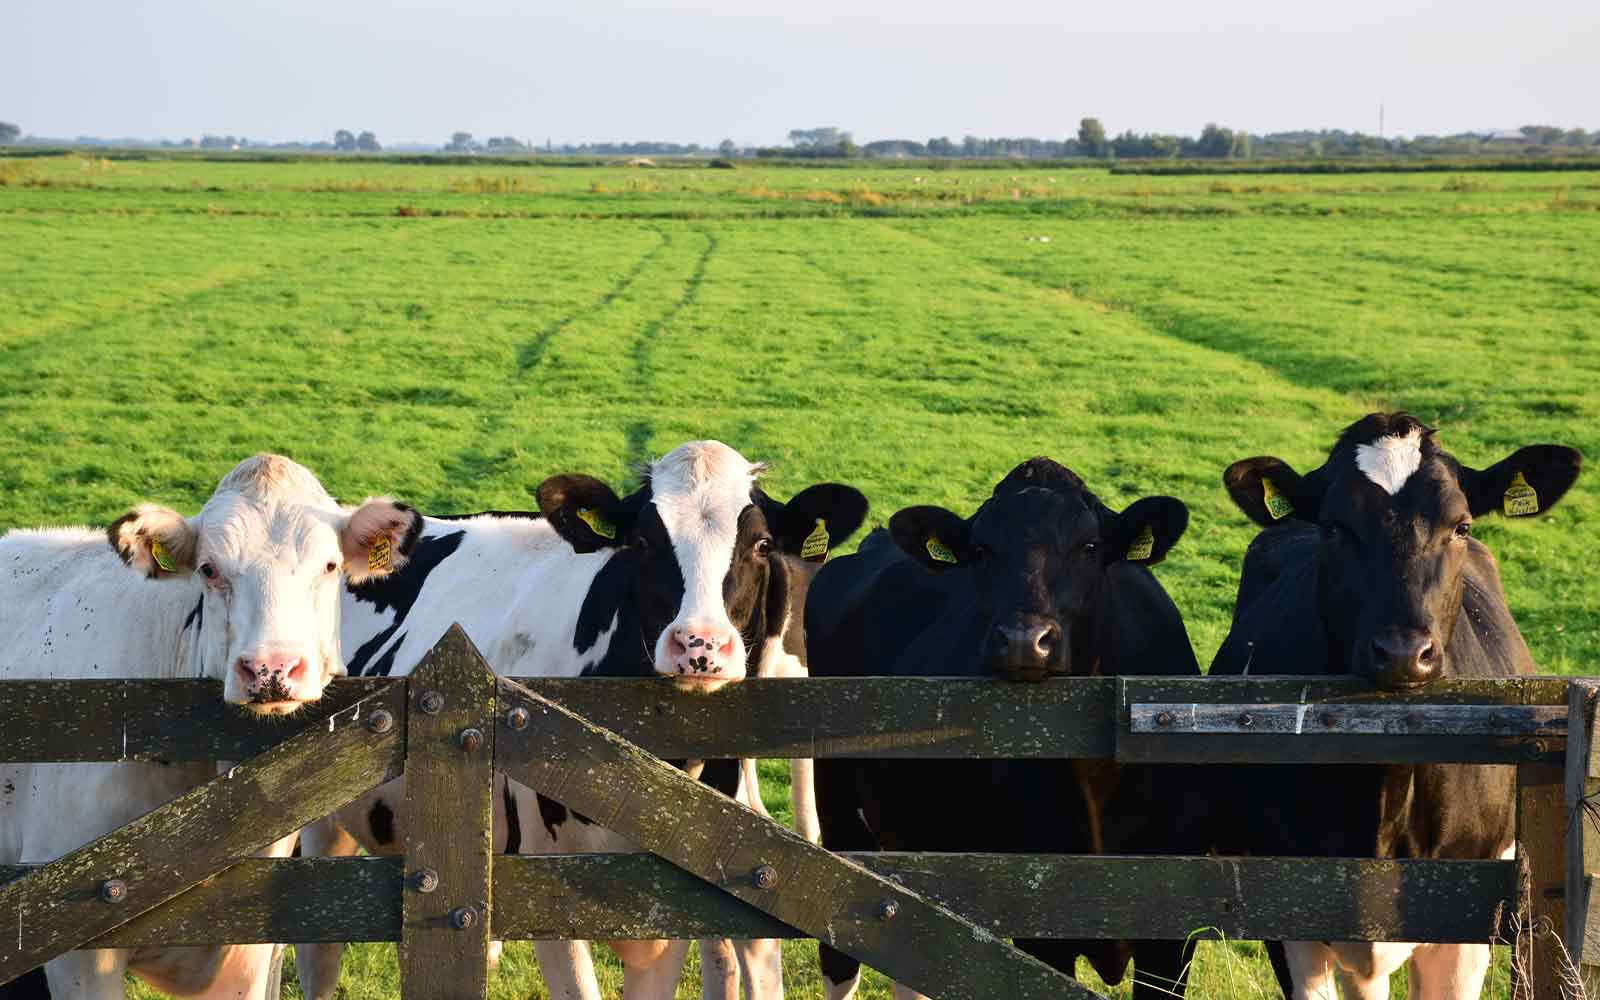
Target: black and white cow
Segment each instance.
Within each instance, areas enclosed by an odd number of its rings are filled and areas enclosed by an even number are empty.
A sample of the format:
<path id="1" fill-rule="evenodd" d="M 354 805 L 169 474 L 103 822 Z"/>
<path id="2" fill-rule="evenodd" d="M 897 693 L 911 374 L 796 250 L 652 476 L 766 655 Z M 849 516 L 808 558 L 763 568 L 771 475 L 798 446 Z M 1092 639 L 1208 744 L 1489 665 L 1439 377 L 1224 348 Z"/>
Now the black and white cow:
<path id="1" fill-rule="evenodd" d="M 257 455 L 232 469 L 197 515 L 186 518 L 169 508 L 142 504 L 104 530 L 65 528 L 13 531 L 0 538 L 0 679 L 213 678 L 223 682 L 223 698 L 261 715 L 287 713 L 320 696 L 328 678 L 345 673 L 340 646 L 340 595 L 343 579 L 375 580 L 402 566 L 422 524 L 419 515 L 398 503 L 377 498 L 352 509 L 339 507 L 308 470 L 279 455 Z M 212 764 L 75 763 L 0 766 L 0 863 L 48 862 L 191 790 L 217 773 Z M 274 944 L 70 951 L 45 965 L 50 992 L 57 997 L 121 998 L 128 970 L 166 992 L 184 996 L 261 1000 L 277 982 Z M 292 835 L 267 850 L 284 857 L 293 847 Z"/>
<path id="2" fill-rule="evenodd" d="M 1440 677 L 1504 677 L 1533 672 L 1532 660 L 1507 607 L 1495 560 L 1472 533 L 1474 519 L 1496 512 L 1519 516 L 1544 512 L 1561 499 L 1578 475 L 1582 458 L 1575 449 L 1551 445 L 1527 446 L 1484 470 L 1469 469 L 1443 450 L 1432 431 L 1406 413 L 1374 413 L 1345 428 L 1323 465 L 1303 477 L 1276 457 L 1250 458 L 1229 466 L 1223 482 L 1239 508 L 1262 528 L 1246 554 L 1232 629 L 1212 664 L 1212 674 L 1351 674 L 1389 690 L 1415 690 Z M 1511 856 L 1514 833 L 1514 770 L 1506 766 L 1304 766 L 1241 767 L 1236 773 L 1242 846 L 1262 854 L 1393 858 L 1491 858 Z M 1478 998 L 1491 953 L 1487 944 L 1286 942 L 1274 957 L 1281 985 L 1294 1000 L 1335 997 L 1335 979 L 1345 998 L 1388 998 L 1388 975 L 1410 960 L 1411 996 L 1436 1000 Z"/>
<path id="3" fill-rule="evenodd" d="M 642 487 L 624 498 L 588 475 L 556 475 L 537 487 L 539 514 L 475 516 L 467 519 L 427 519 L 406 571 L 374 584 L 351 588 L 344 601 L 346 646 L 351 674 L 403 674 L 412 668 L 453 622 L 459 622 L 499 674 L 529 676 L 663 676 L 682 686 L 710 692 L 759 669 L 782 675 L 799 638 L 798 598 L 809 572 L 796 575 L 793 559 L 803 554 L 816 559 L 853 533 L 866 515 L 867 501 L 855 488 L 829 483 L 810 486 L 782 504 L 756 486 L 762 468 L 718 441 L 688 442 L 649 465 Z M 633 846 L 549 800 L 513 790 L 503 830 L 514 830 L 517 842 L 496 847 L 531 853 L 631 850 Z M 403 841 L 396 827 L 402 790 L 388 786 L 339 814 L 337 827 L 310 831 L 309 853 L 345 852 L 353 847 L 340 833 L 352 834 L 371 850 L 396 850 Z M 671 997 L 680 973 L 687 943 L 615 942 L 625 966 L 626 997 Z M 540 965 L 552 996 L 599 998 L 587 949 L 579 943 L 537 942 Z M 775 941 L 745 948 L 739 961 L 755 996 L 781 995 L 781 970 Z M 329 997 L 338 976 L 337 946 L 305 948 L 302 979 L 307 997 Z M 714 762 L 704 767 L 722 792 L 743 791 L 736 762 Z"/>
<path id="4" fill-rule="evenodd" d="M 1037 681 L 1053 676 L 1104 676 L 1125 673 L 1199 674 L 1180 613 L 1147 567 L 1160 561 L 1185 530 L 1188 510 L 1178 499 L 1142 498 L 1120 513 L 1108 509 L 1072 471 L 1042 456 L 1018 465 L 968 519 L 938 507 L 911 507 L 894 514 L 888 530 L 870 534 L 857 553 L 824 566 L 812 584 L 806 611 L 807 646 L 812 676 L 945 676 Z M 824 846 L 835 851 L 1052 852 L 1188 852 L 1204 850 L 1204 827 L 1192 810 L 1206 798 L 1162 768 L 1118 767 L 1110 762 L 825 759 L 816 762 L 817 799 Z M 1182 942 L 1088 942 L 1033 940 L 1017 944 L 1069 974 L 1082 953 L 1108 981 L 1120 981 L 1131 952 L 1137 968 L 1136 997 L 1182 993 L 1188 950 Z M 854 996 L 860 968 L 856 960 L 819 943 L 823 974 L 832 1000 Z"/>

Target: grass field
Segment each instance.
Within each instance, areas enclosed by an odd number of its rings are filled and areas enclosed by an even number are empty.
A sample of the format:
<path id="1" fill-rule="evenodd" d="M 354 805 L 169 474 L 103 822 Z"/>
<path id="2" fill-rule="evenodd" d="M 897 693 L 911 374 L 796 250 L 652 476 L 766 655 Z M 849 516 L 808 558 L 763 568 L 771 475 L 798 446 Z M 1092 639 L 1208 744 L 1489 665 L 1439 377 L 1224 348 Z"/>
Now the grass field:
<path id="1" fill-rule="evenodd" d="M 1018 459 L 1044 452 L 1071 466 L 1114 507 L 1155 492 L 1189 503 L 1192 527 L 1159 570 L 1205 663 L 1224 637 L 1248 526 L 1219 487 L 1222 468 L 1242 456 L 1276 453 L 1304 471 L 1318 462 L 1340 427 L 1370 409 L 1408 408 L 1432 424 L 1465 463 L 1486 466 L 1525 442 L 1555 441 L 1600 454 L 1600 172 L 1152 178 L 1085 170 L 758 167 L 733 170 L 390 165 L 380 162 L 222 163 L 64 158 L 0 160 L 0 526 L 108 521 L 142 498 L 194 509 L 234 461 L 258 449 L 280 450 L 306 463 L 344 498 L 385 491 L 434 513 L 531 504 L 528 490 L 553 471 L 585 471 L 625 486 L 638 462 L 693 437 L 717 437 L 775 465 L 769 483 L 779 497 L 818 479 L 846 480 L 868 493 L 876 520 L 911 502 L 970 510 Z M 1600 673 L 1600 485 L 1591 471 L 1549 517 L 1508 522 L 1486 516 L 1475 531 L 1499 557 L 1512 606 L 1539 663 L 1549 672 Z M 1206 946 L 1191 997 L 1265 996 L 1265 975 L 1252 945 Z M 392 950 L 360 947 L 345 974 L 349 998 L 393 993 Z M 512 947 L 496 996 L 536 994 L 530 951 Z M 816 996 L 813 946 L 793 945 L 788 963 L 795 996 Z M 782 799 L 782 768 L 767 768 L 769 799 Z"/>

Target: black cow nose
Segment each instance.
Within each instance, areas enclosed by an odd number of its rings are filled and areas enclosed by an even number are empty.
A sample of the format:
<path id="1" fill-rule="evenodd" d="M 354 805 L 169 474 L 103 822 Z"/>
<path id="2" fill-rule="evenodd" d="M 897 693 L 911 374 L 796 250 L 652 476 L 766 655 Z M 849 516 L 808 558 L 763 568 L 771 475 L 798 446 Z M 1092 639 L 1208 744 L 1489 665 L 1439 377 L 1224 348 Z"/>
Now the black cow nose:
<path id="1" fill-rule="evenodd" d="M 1043 668 L 1056 654 L 1061 641 L 1061 629 L 1055 622 L 1028 622 L 996 625 L 990 634 L 991 657 L 1005 667 Z"/>
<path id="2" fill-rule="evenodd" d="M 1373 638 L 1371 642 L 1374 661 L 1378 668 L 1380 682 L 1386 685 L 1408 686 L 1422 684 L 1432 680 L 1438 673 L 1440 660 L 1438 648 L 1431 635 L 1422 631 L 1406 631 L 1385 634 Z"/>

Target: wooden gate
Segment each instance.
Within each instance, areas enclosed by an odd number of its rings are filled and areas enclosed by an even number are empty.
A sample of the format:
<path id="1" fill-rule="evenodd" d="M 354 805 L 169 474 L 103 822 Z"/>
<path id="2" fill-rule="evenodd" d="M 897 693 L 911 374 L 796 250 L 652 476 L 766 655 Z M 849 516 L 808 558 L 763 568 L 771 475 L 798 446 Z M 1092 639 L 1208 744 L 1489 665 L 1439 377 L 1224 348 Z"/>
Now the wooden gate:
<path id="1" fill-rule="evenodd" d="M 346 680 L 287 724 L 246 718 L 223 705 L 214 681 L 0 683 L 0 761 L 242 760 L 215 780 L 49 865 L 0 869 L 0 983 L 72 948 L 298 941 L 397 940 L 406 998 L 484 996 L 491 938 L 817 937 L 921 992 L 940 997 L 1093 997 L 1084 987 L 1009 946 L 1007 937 L 1181 938 L 1205 927 L 1229 937 L 1436 941 L 1507 939 L 1537 920 L 1562 930 L 1589 978 L 1600 970 L 1599 936 L 1586 916 L 1600 844 L 1586 818 L 1600 782 L 1592 747 L 1597 683 L 1550 678 L 1440 683 L 1421 695 L 1378 695 L 1356 681 L 1317 678 L 1075 679 L 1034 686 L 947 679 L 747 681 L 707 697 L 680 694 L 662 681 L 496 679 L 460 629 L 452 629 L 408 678 Z M 1191 762 L 1470 762 L 1516 764 L 1519 772 L 1519 861 L 1483 861 L 983 855 L 833 855 L 696 782 L 660 757 L 1039 757 Z M 626 836 L 650 854 L 493 856 L 490 793 L 496 768 Z M 264 860 L 248 855 L 404 772 L 408 838 L 404 857 Z M 1532 933 L 1526 997 L 1561 998 L 1557 935 Z"/>

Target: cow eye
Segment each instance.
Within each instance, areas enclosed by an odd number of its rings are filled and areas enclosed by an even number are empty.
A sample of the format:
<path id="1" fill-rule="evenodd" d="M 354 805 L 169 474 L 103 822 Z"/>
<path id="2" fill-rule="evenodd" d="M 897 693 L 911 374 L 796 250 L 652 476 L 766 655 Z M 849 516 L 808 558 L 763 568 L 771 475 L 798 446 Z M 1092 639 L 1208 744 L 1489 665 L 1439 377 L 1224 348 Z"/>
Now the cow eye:
<path id="1" fill-rule="evenodd" d="M 1469 520 L 1462 520 L 1456 524 L 1453 530 L 1454 536 L 1459 539 L 1464 539 L 1471 536 L 1471 530 L 1472 522 Z"/>
<path id="2" fill-rule="evenodd" d="M 213 564 L 206 562 L 199 567 L 201 574 L 208 580 L 213 580 L 217 577 L 217 572 Z"/>
<path id="3" fill-rule="evenodd" d="M 338 568 L 338 562 L 330 560 L 325 567 L 325 573 L 334 573 Z"/>
<path id="4" fill-rule="evenodd" d="M 1337 523 L 1331 522 L 1326 522 L 1321 525 L 1322 534 L 1325 540 L 1334 540 L 1339 536 L 1341 529 Z"/>
<path id="5" fill-rule="evenodd" d="M 1081 547 L 1081 551 L 1086 555 L 1094 555 L 1098 549 L 1098 541 L 1091 540 L 1084 543 Z"/>
<path id="6" fill-rule="evenodd" d="M 755 554 L 759 557 L 765 557 L 769 555 L 772 549 L 773 544 L 771 538 L 762 538 L 757 540 L 754 546 Z"/>

